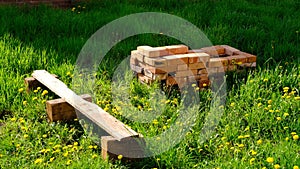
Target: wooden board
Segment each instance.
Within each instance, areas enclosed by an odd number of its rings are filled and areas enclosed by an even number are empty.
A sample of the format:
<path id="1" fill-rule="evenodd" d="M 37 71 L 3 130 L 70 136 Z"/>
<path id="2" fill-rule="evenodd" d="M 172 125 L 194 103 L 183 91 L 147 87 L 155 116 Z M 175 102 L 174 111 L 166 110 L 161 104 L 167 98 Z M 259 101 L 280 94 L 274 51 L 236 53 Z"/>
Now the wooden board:
<path id="1" fill-rule="evenodd" d="M 44 85 L 71 105 L 81 113 L 97 125 L 102 129 L 115 138 L 115 139 L 120 140 L 127 137 L 138 136 L 138 133 L 137 133 L 128 127 L 120 121 L 106 112 L 95 104 L 86 101 L 79 96 L 70 89 L 62 82 L 51 75 L 51 74 L 44 70 L 35 70 L 32 75 L 36 79 Z"/>

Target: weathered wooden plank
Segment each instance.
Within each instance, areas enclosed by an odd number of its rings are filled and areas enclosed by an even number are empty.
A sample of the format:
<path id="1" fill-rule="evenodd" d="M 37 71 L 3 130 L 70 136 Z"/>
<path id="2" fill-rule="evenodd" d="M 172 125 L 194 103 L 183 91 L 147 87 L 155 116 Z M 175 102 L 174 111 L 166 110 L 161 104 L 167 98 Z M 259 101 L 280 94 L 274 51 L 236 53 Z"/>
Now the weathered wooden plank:
<path id="1" fill-rule="evenodd" d="M 70 89 L 62 82 L 51 75 L 51 74 L 44 70 L 35 70 L 32 75 L 36 79 L 56 94 L 62 98 L 85 116 L 88 118 L 105 131 L 116 139 L 120 140 L 127 137 L 138 136 L 138 133 L 137 133 L 128 127 L 120 121 L 106 112 L 95 104 L 88 102 L 83 99 Z"/>

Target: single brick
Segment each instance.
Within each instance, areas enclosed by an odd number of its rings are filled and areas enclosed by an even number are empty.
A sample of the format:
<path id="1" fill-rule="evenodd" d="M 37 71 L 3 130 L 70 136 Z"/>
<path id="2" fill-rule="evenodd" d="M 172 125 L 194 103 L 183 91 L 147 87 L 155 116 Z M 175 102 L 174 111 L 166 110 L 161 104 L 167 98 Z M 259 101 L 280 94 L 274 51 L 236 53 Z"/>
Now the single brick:
<path id="1" fill-rule="evenodd" d="M 168 66 L 171 65 L 187 64 L 188 62 L 188 58 L 183 55 L 171 55 L 167 56 L 161 57 L 166 60 Z"/>
<path id="2" fill-rule="evenodd" d="M 206 68 L 205 64 L 203 63 L 205 62 L 198 62 L 196 63 L 192 63 L 188 65 L 189 69 L 199 69 Z"/>
<path id="3" fill-rule="evenodd" d="M 188 47 L 184 45 L 173 45 L 169 46 L 165 46 L 166 50 L 167 50 L 169 55 L 180 54 L 184 54 L 188 52 Z"/>
<path id="4" fill-rule="evenodd" d="M 221 45 L 221 48 L 222 46 L 225 50 L 225 54 L 230 56 L 233 55 L 234 55 L 234 53 L 241 51 L 237 49 L 227 45 Z"/>
<path id="5" fill-rule="evenodd" d="M 144 57 L 144 62 L 149 65 L 157 67 L 163 67 L 167 66 L 167 62 L 166 59 L 162 58 L 156 58 Z"/>

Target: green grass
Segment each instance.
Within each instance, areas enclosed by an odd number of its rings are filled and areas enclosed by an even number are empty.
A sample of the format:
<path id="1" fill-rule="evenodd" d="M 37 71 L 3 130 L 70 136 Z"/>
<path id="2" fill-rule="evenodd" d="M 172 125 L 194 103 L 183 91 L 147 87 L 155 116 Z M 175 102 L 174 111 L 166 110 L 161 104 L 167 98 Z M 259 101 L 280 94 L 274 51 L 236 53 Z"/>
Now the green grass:
<path id="1" fill-rule="evenodd" d="M 0 168 L 155 168 L 274 168 L 274 164 L 278 164 L 283 168 L 292 168 L 300 165 L 299 142 L 294 135 L 300 135 L 300 104 L 299 100 L 300 72 L 299 56 L 300 50 L 299 41 L 300 21 L 300 4 L 297 0 L 275 1 L 262 0 L 212 1 L 192 1 L 184 0 L 179 2 L 167 0 L 155 1 L 130 1 L 126 2 L 105 0 L 100 2 L 80 3 L 81 7 L 76 6 L 75 12 L 42 6 L 35 8 L 0 7 L 0 142 Z M 203 123 L 202 119 L 209 111 L 209 102 L 201 102 L 202 112 L 196 120 L 196 124 L 181 142 L 173 148 L 161 154 L 135 163 L 109 162 L 102 160 L 100 156 L 101 149 L 91 140 L 76 121 L 69 123 L 48 123 L 45 111 L 45 100 L 57 97 L 49 93 L 43 96 L 41 90 L 27 94 L 19 89 L 25 88 L 23 79 L 31 74 L 34 69 L 45 69 L 59 76 L 62 81 L 71 86 L 73 69 L 77 56 L 85 42 L 96 30 L 113 20 L 128 14 L 147 11 L 165 12 L 179 16 L 191 22 L 203 30 L 213 44 L 227 44 L 258 56 L 258 69 L 245 75 L 228 74 L 228 94 L 224 113 L 212 137 L 203 143 L 200 142 L 200 134 Z M 105 58 L 97 73 L 96 103 L 121 120 L 128 124 L 135 130 L 147 136 L 152 136 L 162 132 L 168 128 L 176 118 L 176 97 L 171 94 L 165 111 L 154 123 L 142 124 L 131 122 L 122 117 L 120 112 L 129 110 L 121 110 L 112 104 L 111 87 L 111 79 L 116 65 L 124 59 L 136 46 L 145 44 L 156 46 L 179 43 L 175 40 L 161 35 L 153 35 L 148 34 L 131 37 L 121 42 L 112 49 Z M 157 86 L 147 87 L 133 81 L 131 89 L 134 96 L 132 102 L 138 107 L 146 109 L 150 102 L 148 93 L 155 90 Z M 201 92 L 201 97 L 206 100 L 211 97 L 209 91 Z M 269 156 L 274 158 L 274 162 L 269 164 L 266 160 Z M 286 92 L 283 87 L 290 87 Z"/>

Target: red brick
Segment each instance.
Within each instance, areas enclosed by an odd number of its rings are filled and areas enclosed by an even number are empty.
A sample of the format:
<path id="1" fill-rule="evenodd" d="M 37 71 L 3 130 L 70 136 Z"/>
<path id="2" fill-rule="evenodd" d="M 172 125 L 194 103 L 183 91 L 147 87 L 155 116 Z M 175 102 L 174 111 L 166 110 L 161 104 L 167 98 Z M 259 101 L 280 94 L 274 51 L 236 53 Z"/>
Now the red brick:
<path id="1" fill-rule="evenodd" d="M 229 56 L 234 55 L 235 52 L 239 52 L 240 50 L 237 49 L 227 45 L 221 45 L 221 48 L 222 46 L 225 50 L 225 54 L 227 55 L 231 55 Z"/>
<path id="2" fill-rule="evenodd" d="M 189 69 L 199 69 L 206 68 L 205 64 L 202 62 L 198 62 L 196 63 L 192 63 L 188 65 L 189 67 Z"/>
<path id="3" fill-rule="evenodd" d="M 163 67 L 167 66 L 167 62 L 166 59 L 160 58 L 154 58 L 144 57 L 144 62 L 149 65 L 157 67 Z"/>
<path id="4" fill-rule="evenodd" d="M 202 62 L 207 63 L 209 61 L 210 57 L 208 54 L 204 53 L 191 53 L 189 54 L 185 54 L 185 56 L 189 58 L 189 63 L 193 63 Z"/>
<path id="5" fill-rule="evenodd" d="M 188 64 L 188 58 L 183 55 L 169 55 L 171 56 L 167 56 L 161 57 L 166 60 L 168 66 L 171 65 L 187 64 Z"/>
<path id="6" fill-rule="evenodd" d="M 225 54 L 225 49 L 221 46 L 213 46 L 211 47 L 207 47 L 201 48 L 203 51 L 211 56 L 221 55 Z"/>
<path id="7" fill-rule="evenodd" d="M 188 47 L 184 45 L 173 45 L 169 46 L 165 46 L 166 50 L 167 50 L 169 55 L 180 54 L 184 54 L 188 52 Z"/>

